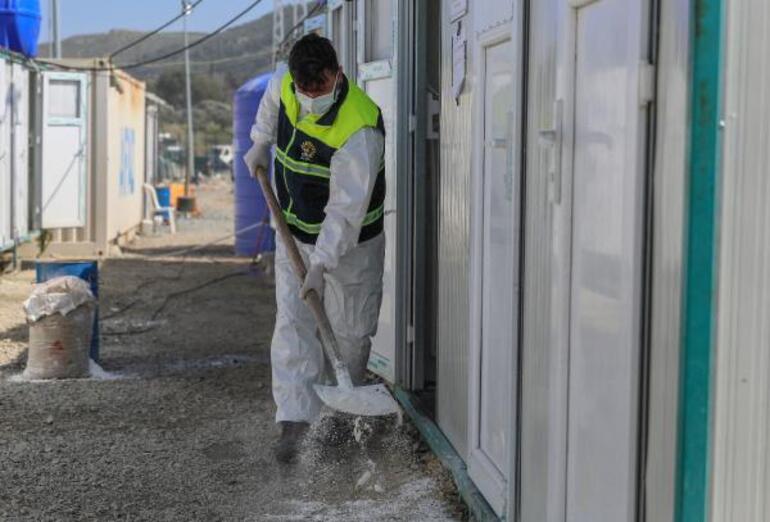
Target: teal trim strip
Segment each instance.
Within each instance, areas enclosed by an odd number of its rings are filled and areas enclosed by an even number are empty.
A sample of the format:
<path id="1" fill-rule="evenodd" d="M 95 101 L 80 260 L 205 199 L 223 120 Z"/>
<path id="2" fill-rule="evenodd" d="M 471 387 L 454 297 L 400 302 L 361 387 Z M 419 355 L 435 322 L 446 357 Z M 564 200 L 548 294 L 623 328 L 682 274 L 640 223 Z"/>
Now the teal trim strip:
<path id="1" fill-rule="evenodd" d="M 421 413 L 415 406 L 409 393 L 401 388 L 396 387 L 393 391 L 395 397 L 401 404 L 405 412 L 419 430 L 423 438 L 442 463 L 451 473 L 462 499 L 469 509 L 474 520 L 481 522 L 493 521 L 497 522 L 499 519 L 470 478 L 467 471 L 466 465 L 438 427 L 433 421 Z"/>
<path id="2" fill-rule="evenodd" d="M 677 479 L 676 518 L 678 522 L 703 522 L 708 520 L 710 496 L 710 439 L 712 372 L 712 359 L 715 343 L 715 331 L 718 209 L 717 185 L 720 162 L 720 133 L 719 129 L 721 92 L 720 86 L 721 70 L 722 0 L 692 0 L 692 34 L 691 113 L 687 218 L 687 235 L 685 250 L 682 355 L 680 383 L 678 475 Z"/>

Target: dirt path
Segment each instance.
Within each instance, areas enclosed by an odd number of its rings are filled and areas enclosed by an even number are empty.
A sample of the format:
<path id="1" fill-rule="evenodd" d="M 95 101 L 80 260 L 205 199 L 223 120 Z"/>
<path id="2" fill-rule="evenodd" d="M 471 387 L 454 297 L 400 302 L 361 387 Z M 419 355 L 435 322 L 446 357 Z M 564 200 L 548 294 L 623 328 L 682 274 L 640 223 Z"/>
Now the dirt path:
<path id="1" fill-rule="evenodd" d="M 21 308 L 34 276 L 28 271 L 0 277 L 0 520 L 450 520 L 461 516 L 447 478 L 414 436 L 414 428 L 389 421 L 374 424 L 373 434 L 332 449 L 320 443 L 317 428 L 306 445 L 299 463 L 288 467 L 275 463 L 270 449 L 277 434 L 270 388 L 269 344 L 274 316 L 274 300 L 272 284 L 246 260 L 232 256 L 232 240 L 183 256 L 177 252 L 232 232 L 231 185 L 216 180 L 199 189 L 202 218 L 181 222 L 178 235 L 140 238 L 118 258 L 106 260 L 100 266 L 101 315 L 103 319 L 102 366 L 111 378 L 39 383 L 16 382 L 24 363 L 27 332 Z"/>

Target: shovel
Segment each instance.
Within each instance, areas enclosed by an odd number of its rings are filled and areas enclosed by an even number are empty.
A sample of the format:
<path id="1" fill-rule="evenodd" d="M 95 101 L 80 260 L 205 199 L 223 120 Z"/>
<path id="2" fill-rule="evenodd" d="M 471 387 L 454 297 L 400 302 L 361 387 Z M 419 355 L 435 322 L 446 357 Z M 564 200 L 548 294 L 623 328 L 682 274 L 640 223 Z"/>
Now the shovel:
<path id="1" fill-rule="evenodd" d="M 381 416 L 400 412 L 400 408 L 385 385 L 381 384 L 354 387 L 347 366 L 340 356 L 337 342 L 319 295 L 314 291 L 310 291 L 305 300 L 315 318 L 320 334 L 321 342 L 327 356 L 333 367 L 337 382 L 337 386 L 314 385 L 314 389 L 323 402 L 335 410 L 361 416 Z M 264 169 L 257 167 L 256 174 L 276 225 L 278 233 L 287 251 L 295 272 L 300 281 L 304 281 L 306 274 L 306 267 L 292 235 L 289 229 Z"/>

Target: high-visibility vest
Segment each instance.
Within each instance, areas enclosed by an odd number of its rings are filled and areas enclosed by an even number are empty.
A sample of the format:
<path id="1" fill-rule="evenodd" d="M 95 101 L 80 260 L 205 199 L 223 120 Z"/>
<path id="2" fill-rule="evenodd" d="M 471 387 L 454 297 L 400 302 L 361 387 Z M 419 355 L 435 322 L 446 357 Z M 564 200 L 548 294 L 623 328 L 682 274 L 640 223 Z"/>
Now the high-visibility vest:
<path id="1" fill-rule="evenodd" d="M 344 74 L 336 103 L 323 115 L 310 114 L 299 120 L 300 105 L 297 99 L 291 74 L 287 72 L 282 80 L 275 158 L 275 179 L 278 199 L 290 229 L 295 237 L 303 243 L 315 244 L 325 217 L 324 211 L 329 198 L 332 157 L 347 141 L 353 134 L 366 127 L 376 128 L 385 133 L 380 109 L 357 85 L 348 82 Z M 372 238 L 383 231 L 385 188 L 384 155 L 380 159 L 380 167 L 359 237 L 359 243 Z"/>

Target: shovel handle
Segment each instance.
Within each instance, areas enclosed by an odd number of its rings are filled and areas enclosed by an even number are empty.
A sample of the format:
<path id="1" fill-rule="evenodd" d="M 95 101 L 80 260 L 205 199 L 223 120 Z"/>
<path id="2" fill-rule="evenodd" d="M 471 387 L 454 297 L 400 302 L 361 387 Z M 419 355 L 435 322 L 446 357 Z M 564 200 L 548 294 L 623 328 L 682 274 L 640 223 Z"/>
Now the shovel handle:
<path id="1" fill-rule="evenodd" d="M 274 220 L 278 233 L 287 252 L 295 273 L 301 282 L 305 280 L 307 269 L 275 195 L 265 170 L 261 167 L 257 166 L 255 170 L 256 177 L 260 185 Z M 316 321 L 320 334 L 322 345 L 333 367 L 339 386 L 352 387 L 352 381 L 347 367 L 341 359 L 337 341 L 319 295 L 316 291 L 311 290 L 305 299 Z"/>

